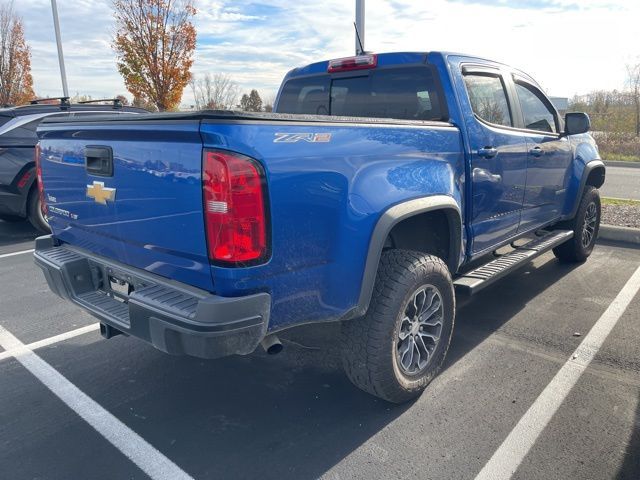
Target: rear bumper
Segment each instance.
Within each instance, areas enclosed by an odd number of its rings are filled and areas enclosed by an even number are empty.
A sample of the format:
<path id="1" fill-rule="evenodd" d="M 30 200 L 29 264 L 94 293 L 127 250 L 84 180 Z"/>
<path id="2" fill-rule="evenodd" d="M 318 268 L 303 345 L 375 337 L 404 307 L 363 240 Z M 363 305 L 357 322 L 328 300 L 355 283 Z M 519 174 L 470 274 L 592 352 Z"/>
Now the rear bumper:
<path id="1" fill-rule="evenodd" d="M 129 335 L 143 339 L 162 351 L 176 355 L 189 355 L 204 358 L 215 358 L 235 354 L 248 354 L 254 351 L 266 333 L 269 320 L 271 297 L 266 292 L 243 297 L 222 297 L 136 269 L 67 245 L 57 245 L 52 235 L 37 238 L 34 256 L 35 263 L 42 269 L 50 289 L 58 295 L 80 306 L 99 319 L 102 323 Z M 127 282 L 135 288 L 126 298 L 111 289 L 109 279 L 114 277 Z"/>

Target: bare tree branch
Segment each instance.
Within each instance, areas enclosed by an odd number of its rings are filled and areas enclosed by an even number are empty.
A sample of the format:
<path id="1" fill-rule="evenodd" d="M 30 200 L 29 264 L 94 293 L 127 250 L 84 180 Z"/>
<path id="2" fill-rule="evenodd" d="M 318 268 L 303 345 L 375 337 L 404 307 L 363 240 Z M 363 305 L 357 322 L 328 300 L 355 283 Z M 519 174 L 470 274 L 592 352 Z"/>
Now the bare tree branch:
<path id="1" fill-rule="evenodd" d="M 635 133 L 636 137 L 640 137 L 640 62 L 635 64 L 629 64 L 626 66 L 627 72 L 627 84 L 634 106 L 635 112 Z"/>
<path id="2" fill-rule="evenodd" d="M 218 73 L 212 76 L 208 73 L 202 77 L 192 82 L 192 87 L 194 94 L 196 106 L 199 109 L 203 108 L 210 109 L 233 109 L 237 100 L 239 88 L 229 75 L 222 73 Z"/>

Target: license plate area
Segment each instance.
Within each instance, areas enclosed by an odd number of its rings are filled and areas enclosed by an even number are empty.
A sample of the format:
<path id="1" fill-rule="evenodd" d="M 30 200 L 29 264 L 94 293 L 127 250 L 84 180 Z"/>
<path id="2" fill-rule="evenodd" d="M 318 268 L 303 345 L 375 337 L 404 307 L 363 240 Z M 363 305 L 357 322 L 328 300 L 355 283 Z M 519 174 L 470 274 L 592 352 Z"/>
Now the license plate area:
<path id="1" fill-rule="evenodd" d="M 109 288 L 114 299 L 123 302 L 128 302 L 129 295 L 134 291 L 133 285 L 127 281 L 113 275 L 109 275 L 108 278 Z"/>
<path id="2" fill-rule="evenodd" d="M 93 261 L 89 263 L 95 289 L 122 303 L 127 303 L 131 294 L 135 291 L 140 290 L 152 284 L 145 279 L 140 278 L 125 270 L 114 267 Z"/>
<path id="3" fill-rule="evenodd" d="M 102 266 L 100 275 L 102 279 L 101 288 L 107 295 L 122 303 L 128 303 L 129 297 L 136 289 L 140 289 L 146 285 L 144 282 L 128 273 L 108 266 Z"/>

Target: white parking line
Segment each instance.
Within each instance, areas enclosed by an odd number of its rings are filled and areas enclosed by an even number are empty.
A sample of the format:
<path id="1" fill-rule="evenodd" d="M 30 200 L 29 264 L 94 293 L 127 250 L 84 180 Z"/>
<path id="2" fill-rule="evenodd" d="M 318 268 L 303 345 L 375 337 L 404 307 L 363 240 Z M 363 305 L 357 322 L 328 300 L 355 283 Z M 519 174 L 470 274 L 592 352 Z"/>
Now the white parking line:
<path id="1" fill-rule="evenodd" d="M 13 356 L 42 383 L 67 405 L 149 476 L 155 480 L 194 480 L 190 476 L 141 437 L 78 388 L 51 366 L 4 328 L 0 326 L 0 344 L 5 350 L 13 352 Z"/>
<path id="2" fill-rule="evenodd" d="M 537 439 L 590 363 L 635 296 L 640 290 L 640 266 L 634 273 L 607 309 L 594 325 L 576 350 L 551 381 L 520 420 L 476 477 L 476 480 L 495 480 L 510 479 Z"/>
<path id="3" fill-rule="evenodd" d="M 47 346 L 81 335 L 92 332 L 99 329 L 99 323 L 95 323 L 74 330 L 40 340 L 26 345 L 26 348 L 33 350 Z M 11 350 L 0 352 L 0 360 L 13 356 L 15 353 Z"/>
<path id="4" fill-rule="evenodd" d="M 4 254 L 0 254 L 0 259 L 3 258 L 10 257 L 23 254 L 30 253 L 34 252 L 34 249 L 29 249 L 27 250 L 26 250 L 15 252 L 8 253 Z"/>

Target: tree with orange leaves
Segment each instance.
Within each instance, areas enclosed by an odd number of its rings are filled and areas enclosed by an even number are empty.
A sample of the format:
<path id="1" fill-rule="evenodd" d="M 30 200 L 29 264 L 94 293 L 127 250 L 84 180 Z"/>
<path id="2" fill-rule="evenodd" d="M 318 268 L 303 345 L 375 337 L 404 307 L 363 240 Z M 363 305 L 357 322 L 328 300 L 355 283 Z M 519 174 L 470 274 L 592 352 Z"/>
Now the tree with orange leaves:
<path id="1" fill-rule="evenodd" d="M 116 33 L 112 44 L 118 58 L 118 70 L 124 78 L 125 86 L 138 101 L 153 103 L 160 111 L 176 109 L 181 101 L 183 91 L 191 77 L 190 70 L 196 43 L 196 30 L 191 20 L 197 12 L 191 0 L 113 0 Z"/>
<path id="2" fill-rule="evenodd" d="M 12 3 L 0 5 L 0 105 L 18 105 L 26 103 L 34 98 L 33 83 L 31 72 L 31 56 L 30 49 L 25 41 L 22 20 L 13 12 Z"/>

